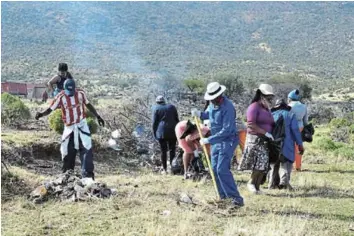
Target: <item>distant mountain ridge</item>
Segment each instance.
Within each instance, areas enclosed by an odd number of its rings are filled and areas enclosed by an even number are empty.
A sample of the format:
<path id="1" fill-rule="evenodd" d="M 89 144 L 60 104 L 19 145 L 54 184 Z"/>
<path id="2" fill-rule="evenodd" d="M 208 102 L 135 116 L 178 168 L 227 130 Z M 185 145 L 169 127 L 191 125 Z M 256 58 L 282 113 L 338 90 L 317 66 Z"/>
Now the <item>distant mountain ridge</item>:
<path id="1" fill-rule="evenodd" d="M 58 62 L 65 61 L 72 67 L 83 69 L 93 69 L 108 73 L 115 71 L 170 74 L 177 77 L 184 77 L 197 74 L 202 75 L 221 71 L 240 74 L 247 78 L 268 78 L 276 74 L 297 71 L 321 77 L 332 78 L 349 78 L 353 76 L 354 63 L 354 3 L 347 2 L 163 2 L 1 2 L 2 26 L 1 42 L 2 46 L 2 78 L 20 78 L 28 76 L 36 77 L 45 71 L 52 71 Z"/>

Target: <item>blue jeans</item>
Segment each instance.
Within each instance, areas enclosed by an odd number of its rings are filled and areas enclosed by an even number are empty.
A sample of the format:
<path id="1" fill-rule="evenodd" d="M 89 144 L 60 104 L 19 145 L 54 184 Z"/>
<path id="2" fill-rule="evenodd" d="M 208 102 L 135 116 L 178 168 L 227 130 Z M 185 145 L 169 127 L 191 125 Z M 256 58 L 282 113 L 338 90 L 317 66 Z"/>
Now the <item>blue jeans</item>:
<path id="1" fill-rule="evenodd" d="M 227 198 L 231 198 L 235 200 L 239 203 L 243 203 L 243 199 L 240 194 L 238 190 L 233 176 L 230 170 L 231 163 L 237 143 L 236 141 L 224 141 L 224 142 L 213 145 L 211 152 L 212 154 L 211 159 L 211 163 L 214 173 L 218 189 L 221 199 Z"/>

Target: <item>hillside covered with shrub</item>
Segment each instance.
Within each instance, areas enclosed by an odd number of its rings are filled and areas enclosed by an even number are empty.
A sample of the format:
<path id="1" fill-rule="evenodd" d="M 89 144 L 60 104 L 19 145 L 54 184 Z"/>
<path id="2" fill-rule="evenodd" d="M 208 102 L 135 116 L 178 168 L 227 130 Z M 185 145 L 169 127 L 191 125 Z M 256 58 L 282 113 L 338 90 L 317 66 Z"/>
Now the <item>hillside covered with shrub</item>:
<path id="1" fill-rule="evenodd" d="M 66 61 L 76 72 L 80 71 L 86 78 L 95 72 L 108 77 L 114 73 L 124 72 L 137 73 L 154 73 L 173 76 L 177 78 L 217 73 L 231 73 L 243 76 L 244 79 L 269 78 L 282 73 L 297 72 L 328 79 L 351 78 L 353 69 L 354 27 L 354 3 L 347 2 L 161 2 L 2 2 L 2 79 L 21 80 L 33 80 L 49 76 L 55 71 L 58 62 Z"/>

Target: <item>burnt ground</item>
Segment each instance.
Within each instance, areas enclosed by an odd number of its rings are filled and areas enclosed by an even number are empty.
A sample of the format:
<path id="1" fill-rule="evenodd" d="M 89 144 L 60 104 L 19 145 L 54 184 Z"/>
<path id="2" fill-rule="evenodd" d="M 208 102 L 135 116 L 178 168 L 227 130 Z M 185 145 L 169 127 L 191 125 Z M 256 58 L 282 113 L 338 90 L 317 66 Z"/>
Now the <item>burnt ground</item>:
<path id="1" fill-rule="evenodd" d="M 44 175 L 55 175 L 61 173 L 62 161 L 61 163 L 60 144 L 58 143 L 50 143 L 44 142 L 42 143 L 36 143 L 29 146 L 15 146 L 7 145 L 10 147 L 2 148 L 1 152 L 2 158 L 7 165 L 12 165 L 27 169 L 34 173 Z M 94 156 L 95 172 L 99 175 L 105 175 L 113 172 L 120 168 L 129 167 L 130 169 L 135 167 L 139 169 L 139 160 L 126 158 L 126 155 L 117 152 L 113 150 L 100 148 L 96 150 L 94 147 Z M 80 162 L 79 155 L 77 155 L 76 166 L 80 170 Z"/>
<path id="2" fill-rule="evenodd" d="M 2 166 L 2 183 L 1 187 L 2 193 L 2 199 L 5 201 L 15 196 L 27 196 L 33 189 L 33 182 L 11 173 L 11 167 L 18 167 L 30 173 L 43 176 L 50 178 L 61 173 L 62 164 L 60 150 L 60 136 L 44 130 L 34 132 L 32 129 L 24 129 L 16 130 L 6 129 L 2 131 L 1 150 L 2 161 L 6 164 Z M 96 178 L 100 178 L 101 176 L 110 175 L 114 173 L 134 174 L 142 168 L 142 161 L 130 153 L 119 153 L 102 145 L 94 137 L 93 144 L 95 171 Z M 79 173 L 81 164 L 79 154 L 77 156 L 75 171 Z M 6 170 L 5 165 L 9 168 L 10 172 Z"/>

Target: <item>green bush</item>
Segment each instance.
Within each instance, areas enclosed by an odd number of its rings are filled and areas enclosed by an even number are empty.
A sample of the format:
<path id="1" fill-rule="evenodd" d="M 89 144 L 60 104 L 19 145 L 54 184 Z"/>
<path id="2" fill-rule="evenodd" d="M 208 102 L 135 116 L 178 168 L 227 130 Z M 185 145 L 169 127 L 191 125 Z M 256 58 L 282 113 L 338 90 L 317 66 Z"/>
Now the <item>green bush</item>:
<path id="1" fill-rule="evenodd" d="M 353 133 L 349 135 L 349 142 L 348 140 L 349 144 L 350 144 L 354 145 L 354 131 Z"/>
<path id="2" fill-rule="evenodd" d="M 347 127 L 351 125 L 350 123 L 347 119 L 343 118 L 335 118 L 330 121 L 330 125 L 331 127 L 336 128 Z"/>
<path id="3" fill-rule="evenodd" d="M 349 132 L 352 134 L 354 134 L 354 124 L 352 124 L 349 128 Z"/>
<path id="4" fill-rule="evenodd" d="M 314 142 L 316 148 L 319 149 L 327 151 L 333 151 L 344 146 L 345 144 L 338 142 L 334 142 L 331 138 L 327 137 L 319 137 L 315 139 Z"/>
<path id="5" fill-rule="evenodd" d="M 351 124 L 354 124 L 354 112 L 350 112 L 345 114 L 344 113 L 344 118 L 348 120 Z"/>
<path id="6" fill-rule="evenodd" d="M 54 111 L 49 115 L 49 125 L 51 129 L 60 134 L 62 134 L 62 133 L 64 129 L 64 124 L 62 120 L 61 114 L 61 110 L 59 109 L 58 109 Z M 90 130 L 91 134 L 95 134 L 97 131 L 98 125 L 93 114 L 89 111 L 86 111 L 87 122 Z"/>
<path id="7" fill-rule="evenodd" d="M 97 133 L 98 125 L 95 118 L 93 117 L 87 117 L 87 121 L 91 134 L 93 134 Z"/>
<path id="8" fill-rule="evenodd" d="M 3 93 L 2 95 L 1 93 L 1 122 L 2 124 L 11 125 L 15 123 L 15 122 L 24 121 L 30 119 L 31 117 L 30 111 L 26 105 L 22 102 L 20 98 L 7 93 Z"/>
<path id="9" fill-rule="evenodd" d="M 245 88 L 242 81 L 242 77 L 238 75 L 224 73 L 220 73 L 213 76 L 213 81 L 216 81 L 225 86 L 226 88 L 225 94 L 231 98 L 236 98 L 234 97 L 240 96 L 244 93 L 245 89 Z"/>
<path id="10" fill-rule="evenodd" d="M 187 79 L 183 81 L 185 86 L 192 92 L 200 92 L 204 91 L 206 86 L 206 82 L 202 80 L 198 79 Z"/>
<path id="11" fill-rule="evenodd" d="M 338 157 L 347 158 L 345 159 L 350 159 L 354 160 L 354 147 L 349 145 L 348 145 L 341 147 L 334 151 L 335 155 L 337 155 Z"/>

